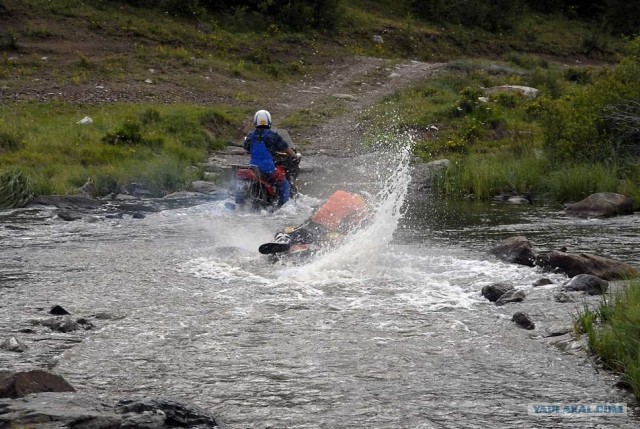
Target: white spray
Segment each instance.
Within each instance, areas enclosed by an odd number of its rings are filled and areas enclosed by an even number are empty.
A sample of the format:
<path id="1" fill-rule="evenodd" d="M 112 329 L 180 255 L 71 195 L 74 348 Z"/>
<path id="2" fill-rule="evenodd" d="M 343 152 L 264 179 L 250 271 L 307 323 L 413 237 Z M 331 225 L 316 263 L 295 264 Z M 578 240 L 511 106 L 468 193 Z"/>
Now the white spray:
<path id="1" fill-rule="evenodd" d="M 319 255 L 307 265 L 283 272 L 283 277 L 296 276 L 315 282 L 319 281 L 323 283 L 338 280 L 343 283 L 351 281 L 359 281 L 364 277 L 379 275 L 381 269 L 380 258 L 384 257 L 385 251 L 392 239 L 398 223 L 402 216 L 402 210 L 411 176 L 410 160 L 412 152 L 413 142 L 411 136 L 407 135 L 398 149 L 393 152 L 382 154 L 378 157 L 384 164 L 379 163 L 375 166 L 378 176 L 383 179 L 381 189 L 371 199 L 369 206 L 374 211 L 371 222 L 365 227 L 350 234 L 340 246 L 330 249 Z"/>

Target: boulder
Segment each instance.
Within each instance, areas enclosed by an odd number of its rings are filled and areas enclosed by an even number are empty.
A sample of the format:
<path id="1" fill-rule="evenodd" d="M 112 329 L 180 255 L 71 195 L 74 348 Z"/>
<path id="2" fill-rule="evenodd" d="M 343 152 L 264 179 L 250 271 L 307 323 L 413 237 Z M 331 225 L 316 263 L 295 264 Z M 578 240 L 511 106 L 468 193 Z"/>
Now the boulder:
<path id="1" fill-rule="evenodd" d="M 542 286 L 553 284 L 553 282 L 549 279 L 545 277 L 543 277 L 532 283 L 533 287 L 537 287 Z"/>
<path id="2" fill-rule="evenodd" d="M 116 411 L 125 416 L 126 421 L 134 422 L 141 417 L 146 418 L 151 415 L 156 420 L 158 415 L 165 417 L 162 422 L 171 422 L 171 426 L 188 427 L 205 427 L 210 428 L 217 427 L 217 423 L 214 416 L 196 406 L 166 398 L 146 398 L 138 400 L 125 400 L 119 401 L 116 405 Z M 129 427 L 141 427 L 137 424 Z"/>
<path id="3" fill-rule="evenodd" d="M 61 316 L 63 317 L 58 317 L 46 319 L 40 322 L 44 326 L 48 327 L 53 331 L 65 333 L 71 332 L 79 329 L 80 325 L 69 316 Z"/>
<path id="4" fill-rule="evenodd" d="M 169 200 L 187 200 L 194 199 L 203 198 L 207 197 L 207 195 L 199 192 L 183 191 L 177 191 L 166 195 L 162 198 Z"/>
<path id="5" fill-rule="evenodd" d="M 638 274 L 638 271 L 633 267 L 625 263 L 605 257 L 585 253 L 577 254 L 573 254 L 555 250 L 545 254 L 538 255 L 535 264 L 547 270 L 554 270 L 562 272 L 572 277 L 582 274 L 590 274 L 605 280 L 624 279 Z"/>
<path id="6" fill-rule="evenodd" d="M 33 393 L 46 392 L 75 392 L 74 388 L 60 376 L 41 370 L 34 370 L 23 372 L 14 372 L 6 371 L 0 372 L 0 398 L 20 398 Z"/>
<path id="7" fill-rule="evenodd" d="M 68 427 L 79 428 L 164 429 L 175 427 L 215 429 L 220 427 L 212 414 L 193 405 L 175 400 L 164 398 L 147 398 L 140 400 L 122 400 L 114 404 L 105 399 L 97 399 L 84 394 L 67 392 L 46 392 L 29 395 L 19 399 L 0 399 L 0 427 Z"/>
<path id="8" fill-rule="evenodd" d="M 607 281 L 595 276 L 587 274 L 579 274 L 563 284 L 562 289 L 564 291 L 580 291 L 588 293 L 590 295 L 599 295 L 604 294 L 607 290 L 609 285 Z"/>
<path id="9" fill-rule="evenodd" d="M 481 295 L 488 299 L 489 301 L 494 302 L 498 301 L 504 294 L 515 289 L 512 285 L 505 283 L 496 283 L 482 287 Z"/>
<path id="10" fill-rule="evenodd" d="M 516 324 L 524 329 L 531 330 L 535 329 L 535 324 L 526 313 L 522 312 L 515 312 L 512 317 L 512 321 L 516 323 Z"/>
<path id="11" fill-rule="evenodd" d="M 525 292 L 521 290 L 517 290 L 513 289 L 508 291 L 501 296 L 495 303 L 495 304 L 499 306 L 504 305 L 508 303 L 518 302 L 522 302 L 526 296 Z"/>
<path id="12" fill-rule="evenodd" d="M 0 345 L 0 349 L 15 352 L 23 352 L 27 350 L 27 346 L 19 339 L 15 337 L 10 337 L 3 341 Z"/>
<path id="13" fill-rule="evenodd" d="M 618 215 L 633 214 L 633 206 L 631 198 L 619 194 L 607 192 L 593 194 L 581 201 L 572 204 L 568 204 L 565 208 L 565 213 L 572 216 L 585 217 L 610 217 Z"/>
<path id="14" fill-rule="evenodd" d="M 49 313 L 53 315 L 58 316 L 69 315 L 70 313 L 65 309 L 59 305 L 55 305 L 50 309 Z"/>
<path id="15" fill-rule="evenodd" d="M 80 209 L 84 210 L 101 208 L 102 203 L 98 200 L 87 196 L 75 195 L 68 195 L 64 196 L 54 195 L 49 195 L 47 196 L 39 196 L 35 198 L 30 202 L 30 206 L 45 206 L 54 207 L 65 210 L 76 210 Z"/>
<path id="16" fill-rule="evenodd" d="M 525 236 L 515 236 L 506 239 L 498 245 L 491 249 L 490 253 L 502 260 L 507 262 L 530 266 L 534 266 L 535 264 L 536 257 L 531 244 Z"/>
<path id="17" fill-rule="evenodd" d="M 219 189 L 215 183 L 207 181 L 199 180 L 200 181 L 195 181 L 191 183 L 191 189 L 195 192 L 212 195 L 218 193 Z"/>
<path id="18" fill-rule="evenodd" d="M 503 194 L 499 194 L 492 197 L 492 202 L 509 204 L 516 205 L 522 205 L 531 204 L 531 197 L 526 195 Z"/>
<path id="19" fill-rule="evenodd" d="M 69 211 L 62 211 L 58 213 L 58 216 L 63 220 L 69 222 L 82 219 L 82 215 L 78 213 Z"/>
<path id="20" fill-rule="evenodd" d="M 485 94 L 504 93 L 516 93 L 524 96 L 531 99 L 535 99 L 538 95 L 539 91 L 538 89 L 526 86 L 512 85 L 503 85 L 485 89 Z"/>

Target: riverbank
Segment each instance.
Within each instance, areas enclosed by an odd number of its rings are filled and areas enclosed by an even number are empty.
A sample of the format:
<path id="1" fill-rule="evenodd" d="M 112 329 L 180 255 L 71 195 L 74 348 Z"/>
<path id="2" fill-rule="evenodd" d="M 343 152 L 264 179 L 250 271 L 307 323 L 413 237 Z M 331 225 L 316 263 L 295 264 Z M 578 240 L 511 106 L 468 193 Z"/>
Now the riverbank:
<path id="1" fill-rule="evenodd" d="M 382 99 L 387 108 L 398 90 L 418 83 L 430 73 L 409 74 L 425 67 L 443 70 L 442 63 L 451 61 L 449 71 L 460 68 L 471 73 L 476 66 L 457 58 L 486 58 L 494 71 L 519 69 L 502 80 L 517 80 L 521 67 L 527 70 L 566 60 L 579 77 L 590 74 L 582 65 L 611 61 L 622 48 L 622 40 L 603 33 L 596 41 L 586 23 L 564 21 L 560 16 L 539 16 L 531 12 L 516 22 L 507 36 L 476 27 L 461 29 L 439 21 L 437 26 L 407 16 L 406 5 L 387 3 L 344 4 L 343 23 L 332 32 L 314 30 L 295 32 L 272 26 L 257 32 L 238 32 L 238 21 L 251 20 L 252 14 L 221 15 L 199 9 L 189 17 L 129 4 L 74 5 L 58 0 L 43 7 L 36 2 L 5 2 L 0 14 L 4 30 L 0 43 L 0 97 L 7 102 L 0 109 L 0 162 L 4 184 L 0 201 L 5 207 L 22 201 L 24 195 L 73 194 L 91 178 L 95 196 L 102 196 L 136 182 L 159 195 L 188 187 L 189 182 L 206 177 L 192 165 L 204 162 L 209 151 L 238 141 L 250 127 L 251 114 L 261 106 L 273 111 L 277 125 L 288 128 L 303 151 L 331 150 L 342 145 L 341 138 L 355 123 L 367 128 L 366 138 L 373 141 L 391 125 L 402 128 L 409 123 L 404 112 L 391 124 L 365 110 Z M 423 114 L 422 122 L 409 127 L 418 137 L 418 153 L 424 156 L 431 145 L 440 145 L 442 139 L 422 140 L 436 124 Z M 446 104 L 458 97 L 461 87 L 446 91 Z M 419 91 L 428 98 L 440 99 L 439 91 Z M 414 106 L 413 113 L 434 108 L 423 103 Z M 460 82 L 457 73 L 448 73 L 446 79 Z M 531 32 L 545 35 L 532 42 Z M 399 63 L 405 71 L 391 70 Z M 342 124 L 331 120 L 342 117 Z"/>

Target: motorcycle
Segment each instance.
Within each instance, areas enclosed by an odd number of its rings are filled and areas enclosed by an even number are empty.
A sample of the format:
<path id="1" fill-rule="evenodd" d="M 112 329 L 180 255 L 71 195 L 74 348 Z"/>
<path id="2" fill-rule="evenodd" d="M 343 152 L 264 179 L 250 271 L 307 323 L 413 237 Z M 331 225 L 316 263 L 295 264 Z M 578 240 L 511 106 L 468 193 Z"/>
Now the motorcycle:
<path id="1" fill-rule="evenodd" d="M 232 175 L 230 195 L 234 200 L 236 206 L 245 207 L 257 211 L 264 209 L 271 209 L 277 207 L 279 196 L 278 189 L 272 179 L 263 175 L 256 166 L 240 164 L 231 164 Z M 299 173 L 299 169 L 300 157 L 290 157 L 285 154 L 278 152 L 274 158 L 277 174 L 284 175 L 291 186 L 291 198 L 295 198 L 298 192 L 295 183 Z"/>

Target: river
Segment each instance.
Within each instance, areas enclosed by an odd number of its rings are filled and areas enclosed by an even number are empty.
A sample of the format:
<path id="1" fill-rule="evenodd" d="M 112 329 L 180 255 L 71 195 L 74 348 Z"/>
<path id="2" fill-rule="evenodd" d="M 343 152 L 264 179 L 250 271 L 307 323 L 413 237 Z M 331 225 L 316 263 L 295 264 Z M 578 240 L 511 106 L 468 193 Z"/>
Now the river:
<path id="1" fill-rule="evenodd" d="M 558 284 L 566 279 L 558 274 L 546 275 L 537 269 L 503 263 L 488 255 L 486 249 L 505 237 L 524 234 L 543 250 L 565 246 L 571 251 L 590 251 L 640 265 L 637 243 L 640 221 L 636 215 L 603 220 L 571 220 L 555 208 L 435 202 L 427 196 L 407 192 L 410 173 L 406 153 L 399 149 L 395 156 L 366 155 L 345 160 L 318 157 L 312 161 L 320 168 L 303 176 L 301 198 L 273 214 L 229 211 L 222 199 L 147 214 L 145 219 L 106 219 L 64 222 L 48 211 L 17 210 L 0 213 L 0 281 L 0 338 L 17 334 L 30 348 L 23 354 L 0 351 L 0 366 L 21 370 L 36 366 L 52 368 L 80 391 L 101 396 L 163 395 L 188 400 L 214 412 L 228 428 L 375 428 L 600 427 L 637 428 L 640 422 L 635 416 L 531 416 L 527 411 L 533 404 L 580 404 L 625 403 L 630 399 L 615 386 L 615 377 L 594 367 L 584 353 L 563 352 L 541 339 L 545 328 L 556 323 L 567 324 L 583 302 L 560 304 L 552 299 L 553 286 L 533 288 L 532 283 L 545 275 Z M 258 245 L 269 240 L 277 229 L 302 222 L 333 188 L 368 189 L 375 208 L 374 222 L 352 235 L 345 244 L 305 262 L 272 261 L 256 252 Z M 94 318 L 95 329 L 81 333 L 49 333 L 31 321 L 46 318 L 48 309 L 57 303 L 79 317 L 106 313 L 110 317 Z M 529 293 L 524 303 L 497 307 L 480 296 L 482 285 L 508 280 Z M 514 311 L 525 308 L 539 326 L 533 331 L 520 330 L 510 319 Z"/>

